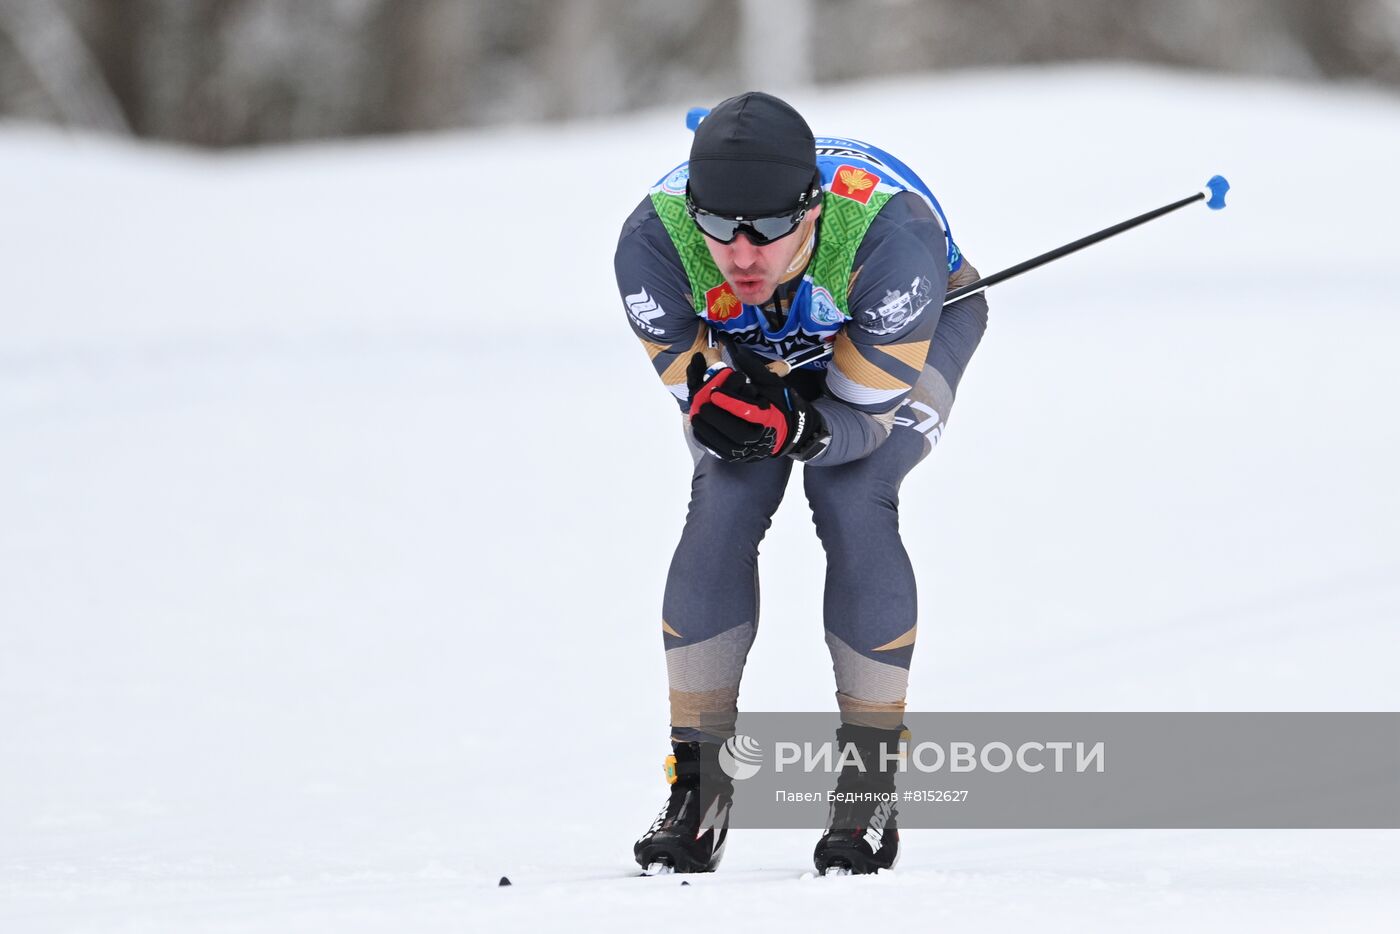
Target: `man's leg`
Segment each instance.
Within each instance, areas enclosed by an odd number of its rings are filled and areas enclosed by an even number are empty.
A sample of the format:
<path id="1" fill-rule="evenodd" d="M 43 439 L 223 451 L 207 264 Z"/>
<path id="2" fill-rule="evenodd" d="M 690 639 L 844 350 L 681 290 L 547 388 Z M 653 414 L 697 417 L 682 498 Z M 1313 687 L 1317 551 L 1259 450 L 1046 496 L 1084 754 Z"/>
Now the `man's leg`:
<path id="1" fill-rule="evenodd" d="M 663 605 L 663 632 L 670 691 L 672 737 L 676 742 L 721 741 L 733 734 L 737 710 L 737 696 L 743 668 L 756 631 L 759 612 L 758 547 L 783 496 L 793 463 L 787 457 L 756 463 L 729 464 L 697 452 L 690 504 L 685 526 L 669 570 Z"/>
<path id="2" fill-rule="evenodd" d="M 925 455 L 930 441 L 915 428 L 897 425 L 886 442 L 867 458 L 826 469 L 810 466 L 804 469 L 804 485 L 827 560 L 824 605 L 826 638 L 836 676 L 837 698 L 844 722 L 890 728 L 902 723 L 908 671 L 916 633 L 917 608 L 915 575 L 899 534 L 898 491 L 903 478 Z"/>
<path id="3" fill-rule="evenodd" d="M 900 747 L 909 668 L 917 629 L 916 585 L 913 570 L 898 530 L 898 492 L 904 476 L 925 457 L 939 437 L 952 402 L 953 390 L 940 371 L 927 366 L 885 443 L 865 459 L 823 470 L 811 465 L 804 470 L 804 483 L 827 559 L 824 612 L 827 642 L 832 656 L 842 723 L 835 734 L 839 746 L 855 745 L 863 763 L 876 763 L 872 770 L 843 768 L 836 784 L 837 799 L 829 807 L 825 829 L 814 850 L 814 862 L 820 873 L 869 873 L 894 866 L 899 854 L 895 775 L 884 756 Z"/>
<path id="4" fill-rule="evenodd" d="M 804 469 L 804 486 L 827 558 L 824 610 L 826 637 L 835 669 L 838 701 L 844 722 L 886 729 L 901 726 L 917 621 L 916 585 L 912 567 L 899 533 L 898 492 L 905 475 L 933 450 L 945 426 L 961 377 L 987 326 L 986 297 L 978 294 L 944 309 L 933 339 L 928 362 L 905 404 L 899 410 L 890 436 L 870 457 L 826 469 L 811 464 Z M 950 282 L 950 290 L 976 280 L 978 271 L 966 262 Z"/>

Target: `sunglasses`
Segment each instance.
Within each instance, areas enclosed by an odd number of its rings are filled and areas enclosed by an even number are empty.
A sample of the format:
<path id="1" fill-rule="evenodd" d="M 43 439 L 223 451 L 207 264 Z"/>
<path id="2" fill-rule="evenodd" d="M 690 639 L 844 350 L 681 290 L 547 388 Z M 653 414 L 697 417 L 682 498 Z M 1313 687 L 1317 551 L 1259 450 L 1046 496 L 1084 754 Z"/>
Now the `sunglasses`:
<path id="1" fill-rule="evenodd" d="M 740 232 L 744 232 L 755 246 L 763 246 L 788 236 L 795 231 L 811 208 L 820 202 L 819 188 L 804 193 L 794 209 L 787 213 L 761 217 L 729 216 L 713 213 L 700 208 L 696 205 L 687 186 L 686 197 L 687 214 L 705 235 L 723 244 L 732 244 Z"/>

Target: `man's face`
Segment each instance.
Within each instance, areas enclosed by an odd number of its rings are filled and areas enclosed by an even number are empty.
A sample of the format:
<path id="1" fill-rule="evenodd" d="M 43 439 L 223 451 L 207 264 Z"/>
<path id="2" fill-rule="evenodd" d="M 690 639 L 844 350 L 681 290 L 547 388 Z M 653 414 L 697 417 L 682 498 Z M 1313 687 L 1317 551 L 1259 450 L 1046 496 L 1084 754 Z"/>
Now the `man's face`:
<path id="1" fill-rule="evenodd" d="M 731 244 L 723 244 L 705 235 L 704 240 L 715 263 L 742 303 L 760 305 L 770 298 L 779 284 L 796 271 L 789 267 L 806 258 L 797 256 L 807 246 L 821 209 L 819 205 L 810 210 L 792 234 L 762 246 L 756 246 L 749 239 L 746 233 L 740 232 Z"/>

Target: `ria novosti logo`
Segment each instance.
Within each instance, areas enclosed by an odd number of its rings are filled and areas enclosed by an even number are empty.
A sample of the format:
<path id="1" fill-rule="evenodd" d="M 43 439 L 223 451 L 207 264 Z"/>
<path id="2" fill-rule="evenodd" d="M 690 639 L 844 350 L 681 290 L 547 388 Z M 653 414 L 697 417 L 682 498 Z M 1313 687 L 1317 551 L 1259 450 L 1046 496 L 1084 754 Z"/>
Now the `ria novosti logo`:
<path id="1" fill-rule="evenodd" d="M 762 765 L 763 755 L 761 746 L 757 740 L 744 734 L 736 734 L 725 742 L 719 750 L 718 758 L 721 769 L 734 780 L 744 780 L 756 775 Z"/>
<path id="2" fill-rule="evenodd" d="M 781 741 L 774 743 L 773 772 L 780 774 L 794 770 L 804 773 L 839 774 L 851 769 L 864 774 L 869 771 L 905 773 L 911 770 L 923 773 L 1005 772 L 1013 769 L 1023 773 L 1106 772 L 1106 743 L 1079 741 L 1023 742 L 1015 747 L 999 740 L 980 744 L 968 741 L 937 742 L 925 741 L 911 746 L 902 740 L 891 747 L 881 744 L 877 750 L 862 751 L 855 743 L 821 743 Z M 718 762 L 723 772 L 736 781 L 752 778 L 763 767 L 764 751 L 761 743 L 749 735 L 735 733 L 718 750 Z"/>

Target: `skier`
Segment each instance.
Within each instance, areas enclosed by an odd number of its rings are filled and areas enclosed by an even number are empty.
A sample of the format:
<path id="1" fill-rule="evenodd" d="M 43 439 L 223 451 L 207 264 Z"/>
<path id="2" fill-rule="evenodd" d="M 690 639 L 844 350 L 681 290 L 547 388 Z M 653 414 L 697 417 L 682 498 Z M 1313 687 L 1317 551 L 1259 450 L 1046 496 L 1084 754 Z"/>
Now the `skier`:
<path id="1" fill-rule="evenodd" d="M 741 673 L 758 623 L 757 548 L 783 495 L 794 461 L 804 463 L 803 484 L 825 554 L 824 633 L 833 661 L 841 720 L 837 741 L 855 743 L 864 762 L 883 761 L 874 750 L 898 744 L 916 628 L 915 576 L 898 531 L 898 490 L 905 475 L 929 453 L 944 429 L 957 386 L 987 324 L 987 301 L 980 293 L 943 308 L 944 294 L 979 277 L 955 244 L 941 208 L 925 184 L 897 158 L 858 140 L 814 136 L 802 116 L 784 101 L 758 91 L 723 100 L 695 130 L 689 160 L 662 178 L 624 223 L 615 257 L 616 276 L 630 325 L 680 408 L 694 467 L 688 516 L 667 576 L 661 624 L 669 682 L 672 755 L 665 760 L 670 799 L 633 851 L 641 866 L 685 872 L 713 871 L 722 856 L 734 786 L 719 765 L 719 745 L 734 733 Z M 814 856 L 819 871 L 872 872 L 892 865 L 898 853 L 897 816 L 888 803 L 833 804 Z M 837 792 L 892 791 L 893 774 L 847 772 L 838 778 Z M 786 371 L 781 359 L 826 345 L 831 356 Z"/>

